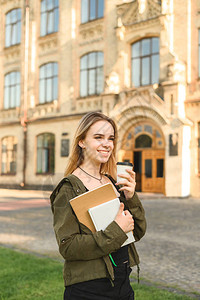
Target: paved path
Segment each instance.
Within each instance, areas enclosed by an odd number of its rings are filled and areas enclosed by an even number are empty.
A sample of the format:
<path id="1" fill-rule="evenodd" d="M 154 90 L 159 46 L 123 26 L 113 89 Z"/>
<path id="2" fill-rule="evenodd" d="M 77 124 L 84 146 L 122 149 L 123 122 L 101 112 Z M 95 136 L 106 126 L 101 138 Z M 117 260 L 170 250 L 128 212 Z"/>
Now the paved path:
<path id="1" fill-rule="evenodd" d="M 151 194 L 147 197 L 141 194 L 142 202 L 145 208 L 148 225 L 148 229 L 145 236 L 136 246 L 140 255 L 141 263 L 141 277 L 151 281 L 159 283 L 163 285 L 169 285 L 184 289 L 189 292 L 196 292 L 200 293 L 200 251 L 200 199 L 176 199 L 166 199 L 159 195 L 155 196 Z M 0 189 L 0 244 L 19 248 L 56 258 L 60 258 L 58 253 L 57 246 L 52 227 L 52 216 L 49 204 L 49 192 L 33 191 L 21 191 Z"/>

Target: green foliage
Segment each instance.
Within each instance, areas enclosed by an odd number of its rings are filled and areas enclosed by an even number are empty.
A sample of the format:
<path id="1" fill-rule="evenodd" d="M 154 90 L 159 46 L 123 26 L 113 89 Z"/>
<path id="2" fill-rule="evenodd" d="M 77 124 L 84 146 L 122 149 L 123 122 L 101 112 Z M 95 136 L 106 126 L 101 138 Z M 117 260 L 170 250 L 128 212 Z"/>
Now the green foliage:
<path id="1" fill-rule="evenodd" d="M 0 300 L 18 300 L 27 299 L 25 300 L 34 299 L 40 300 L 42 299 L 49 300 L 62 299 L 64 290 L 62 274 L 62 264 L 47 258 L 40 258 L 27 254 L 20 253 L 9 249 L 0 248 Z"/>
<path id="2" fill-rule="evenodd" d="M 143 285 L 135 283 L 135 284 L 132 285 L 133 288 L 135 293 L 135 299 L 138 300 L 188 300 L 193 298 L 186 296 L 182 295 L 178 295 L 178 294 L 154 287 L 145 285 Z"/>
<path id="3" fill-rule="evenodd" d="M 29 300 L 56 300 L 63 299 L 64 286 L 63 285 L 62 270 L 63 266 L 60 262 L 47 258 L 39 258 L 35 256 L 0 247 L 0 300 L 20 300 L 24 299 Z M 173 293 L 153 287 L 140 284 L 132 284 L 135 292 L 135 298 L 138 300 L 186 300 L 191 298 Z"/>

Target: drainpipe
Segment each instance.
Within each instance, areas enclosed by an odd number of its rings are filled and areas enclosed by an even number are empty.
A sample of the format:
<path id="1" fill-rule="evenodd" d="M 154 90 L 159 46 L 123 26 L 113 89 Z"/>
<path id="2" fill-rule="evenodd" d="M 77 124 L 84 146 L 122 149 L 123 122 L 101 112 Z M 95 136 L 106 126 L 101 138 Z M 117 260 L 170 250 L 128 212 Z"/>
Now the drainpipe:
<path id="1" fill-rule="evenodd" d="M 23 187 L 26 185 L 26 171 L 27 151 L 27 107 L 28 87 L 28 65 L 29 45 L 29 0 L 24 0 L 25 10 L 25 21 L 24 25 L 25 29 L 24 38 L 24 77 L 23 92 L 24 96 L 23 107 L 23 113 L 21 119 L 21 124 L 23 128 L 23 145 L 24 143 L 23 151 L 24 155 L 23 156 L 23 179 L 20 185 Z"/>

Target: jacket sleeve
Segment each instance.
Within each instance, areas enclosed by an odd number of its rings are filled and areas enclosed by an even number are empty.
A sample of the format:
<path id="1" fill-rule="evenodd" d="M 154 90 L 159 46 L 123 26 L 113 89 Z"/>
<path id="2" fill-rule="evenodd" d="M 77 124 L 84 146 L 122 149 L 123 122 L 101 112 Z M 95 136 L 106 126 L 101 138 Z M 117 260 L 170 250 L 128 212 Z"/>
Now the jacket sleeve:
<path id="1" fill-rule="evenodd" d="M 55 198 L 53 202 L 53 209 L 54 229 L 56 237 L 60 252 L 64 259 L 71 261 L 76 260 L 89 260 L 99 258 L 104 256 L 120 248 L 127 238 L 127 236 L 124 232 L 118 225 L 114 220 L 104 231 L 100 231 L 93 233 L 88 229 L 87 233 L 82 231 L 81 228 L 82 224 L 79 223 L 70 205 L 69 200 L 75 197 L 71 183 L 66 181 L 64 185 L 60 189 Z"/>
<path id="2" fill-rule="evenodd" d="M 146 231 L 147 224 L 146 223 L 145 212 L 141 202 L 138 197 L 137 193 L 135 192 L 132 198 L 128 199 L 126 199 L 122 192 L 120 197 L 121 201 L 125 204 L 125 209 L 128 209 L 132 215 L 134 220 L 134 227 L 133 234 L 135 238 L 136 241 L 139 241 L 144 235 Z"/>

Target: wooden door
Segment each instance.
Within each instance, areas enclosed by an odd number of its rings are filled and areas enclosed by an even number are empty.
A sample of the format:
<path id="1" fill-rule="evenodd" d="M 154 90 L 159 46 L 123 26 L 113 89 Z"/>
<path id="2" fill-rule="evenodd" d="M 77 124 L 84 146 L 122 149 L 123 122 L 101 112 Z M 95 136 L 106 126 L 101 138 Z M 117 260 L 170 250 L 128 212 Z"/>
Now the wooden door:
<path id="1" fill-rule="evenodd" d="M 142 192 L 149 192 L 164 193 L 164 150 L 143 150 L 142 153 Z"/>
<path id="2" fill-rule="evenodd" d="M 131 150 L 119 150 L 118 155 L 117 161 L 122 162 L 126 161 L 129 162 L 133 163 L 133 151 Z"/>

